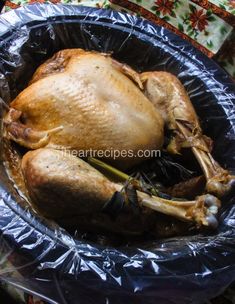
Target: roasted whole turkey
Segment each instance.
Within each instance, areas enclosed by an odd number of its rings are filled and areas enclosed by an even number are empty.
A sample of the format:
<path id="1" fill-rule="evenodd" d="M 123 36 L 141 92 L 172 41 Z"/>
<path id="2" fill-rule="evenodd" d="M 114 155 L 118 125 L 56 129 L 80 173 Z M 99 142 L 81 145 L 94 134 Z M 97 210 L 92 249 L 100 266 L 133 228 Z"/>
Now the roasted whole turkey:
<path id="1" fill-rule="evenodd" d="M 146 218 L 157 211 L 186 221 L 193 222 L 198 226 L 215 226 L 215 216 L 221 203 L 216 197 L 222 197 L 232 191 L 235 179 L 214 160 L 210 153 L 212 141 L 202 133 L 195 111 L 183 86 L 175 76 L 166 72 L 146 72 L 139 74 L 128 66 L 113 59 L 110 55 L 78 49 L 66 49 L 57 53 L 38 68 L 28 86 L 12 101 L 4 119 L 5 137 L 30 150 L 23 157 L 21 167 L 27 189 L 32 202 L 42 214 L 50 218 L 59 219 L 77 216 L 77 219 L 91 216 L 94 221 L 112 226 L 115 232 L 115 224 L 102 211 L 108 203 L 123 205 L 123 212 L 118 216 L 124 220 L 123 229 L 133 224 L 133 229 L 146 230 L 145 224 L 138 228 L 138 223 L 148 222 Z M 138 155 L 137 151 L 144 150 L 152 151 L 163 147 L 164 137 L 164 127 L 171 131 L 172 136 L 167 148 L 168 153 L 179 154 L 182 147 L 191 149 L 201 167 L 206 179 L 205 193 L 192 201 L 167 200 L 147 193 L 130 180 L 125 185 L 111 181 L 83 160 L 71 155 L 70 151 L 108 151 L 112 150 L 125 151 L 132 150 L 132 156 L 121 154 L 117 158 L 101 155 L 104 161 L 117 168 L 125 170 L 141 163 L 146 157 Z M 138 216 L 132 209 L 127 189 L 130 185 L 134 188 L 138 210 Z"/>

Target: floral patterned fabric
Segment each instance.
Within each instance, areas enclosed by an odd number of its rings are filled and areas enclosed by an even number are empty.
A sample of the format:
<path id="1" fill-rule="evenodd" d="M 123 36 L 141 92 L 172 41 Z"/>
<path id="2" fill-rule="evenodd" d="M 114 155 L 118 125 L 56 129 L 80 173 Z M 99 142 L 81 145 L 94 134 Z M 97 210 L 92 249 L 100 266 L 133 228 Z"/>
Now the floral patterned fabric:
<path id="1" fill-rule="evenodd" d="M 179 34 L 188 40 L 206 54 L 211 57 L 218 52 L 224 42 L 231 33 L 233 28 L 231 24 L 230 24 L 221 17 L 219 11 L 218 14 L 213 12 L 212 8 L 207 9 L 193 2 L 200 2 L 198 1 L 172 0 L 151 0 L 147 1 L 137 0 L 123 1 L 111 0 L 111 2 L 121 5 L 141 14 L 145 17 L 152 20 L 157 23 L 162 25 Z"/>
<path id="2" fill-rule="evenodd" d="M 225 69 L 229 72 L 231 76 L 235 78 L 235 0 L 215 0 L 211 1 L 205 0 L 148 0 L 109 0 L 117 8 L 121 9 L 125 8 L 129 11 L 133 11 L 137 14 L 142 16 L 158 24 L 163 26 L 180 35 L 185 39 L 189 41 L 208 56 L 213 58 Z"/>
<path id="3" fill-rule="evenodd" d="M 3 11 L 7 11 L 29 3 L 39 2 L 42 3 L 55 3 L 74 4 L 99 7 L 116 9 L 117 10 L 123 10 L 140 15 L 179 34 L 185 39 L 189 41 L 208 56 L 213 58 L 235 78 L 235 0 L 171 0 L 82 0 L 7 0 Z"/>

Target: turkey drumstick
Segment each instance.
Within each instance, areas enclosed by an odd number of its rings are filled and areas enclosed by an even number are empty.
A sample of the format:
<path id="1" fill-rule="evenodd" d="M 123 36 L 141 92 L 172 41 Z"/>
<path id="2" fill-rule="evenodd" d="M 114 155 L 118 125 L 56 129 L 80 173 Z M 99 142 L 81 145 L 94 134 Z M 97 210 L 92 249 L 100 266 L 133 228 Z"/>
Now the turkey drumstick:
<path id="1" fill-rule="evenodd" d="M 101 212 L 105 204 L 111 199 L 115 192 L 119 192 L 123 194 L 127 205 L 128 203 L 128 198 L 123 190 L 124 188 L 122 184 L 112 182 L 94 168 L 84 161 L 68 153 L 52 149 L 45 148 L 27 152 L 22 159 L 22 171 L 31 200 L 38 210 L 47 217 L 56 218 L 60 218 L 78 215 L 87 215 Z M 215 216 L 220 205 L 219 200 L 213 196 L 208 194 L 197 197 L 194 201 L 176 201 L 164 199 L 141 192 L 137 190 L 137 198 L 140 209 L 144 207 L 165 214 L 175 217 L 184 221 L 192 222 L 199 226 L 213 226 L 217 224 Z"/>
<path id="2" fill-rule="evenodd" d="M 144 85 L 144 90 L 145 94 L 161 114 L 168 129 L 172 130 L 174 132 L 174 136 L 167 148 L 170 153 L 179 153 L 182 147 L 190 147 L 200 165 L 203 172 L 207 180 L 206 187 L 207 192 L 211 193 L 219 197 L 221 197 L 228 193 L 233 187 L 235 183 L 235 176 L 231 176 L 228 171 L 224 169 L 215 161 L 210 153 L 211 140 L 203 134 L 195 111 L 187 94 L 183 86 L 175 76 L 166 72 L 145 72 L 140 76 Z"/>

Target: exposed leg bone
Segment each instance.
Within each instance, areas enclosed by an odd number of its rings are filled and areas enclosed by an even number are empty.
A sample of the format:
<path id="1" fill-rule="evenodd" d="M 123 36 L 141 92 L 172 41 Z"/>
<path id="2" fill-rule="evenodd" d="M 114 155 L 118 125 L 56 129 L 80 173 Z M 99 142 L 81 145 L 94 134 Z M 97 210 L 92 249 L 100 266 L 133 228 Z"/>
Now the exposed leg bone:
<path id="1" fill-rule="evenodd" d="M 120 184 L 112 182 L 91 166 L 82 160 L 66 153 L 56 150 L 44 148 L 26 153 L 22 161 L 22 171 L 32 200 L 43 214 L 55 216 L 56 213 L 60 217 L 72 215 L 87 214 L 101 211 L 103 207 L 112 197 L 117 192 L 122 193 L 128 207 L 128 196 L 126 195 L 125 188 Z M 155 211 L 176 217 L 184 221 L 193 222 L 199 226 L 215 226 L 216 220 L 215 215 L 220 205 L 219 200 L 209 194 L 198 197 L 195 201 L 172 201 L 149 195 L 137 190 L 137 197 L 139 206 L 149 208 Z"/>
<path id="2" fill-rule="evenodd" d="M 19 120 L 22 114 L 21 111 L 16 110 L 10 107 L 9 111 L 4 119 L 4 123 L 5 127 L 4 134 L 5 137 L 12 140 L 25 147 L 31 149 L 36 149 L 41 148 L 45 146 L 49 143 L 50 137 L 50 135 L 61 131 L 64 128 L 61 126 L 45 131 L 37 131 L 30 128 L 20 122 Z"/>
<path id="3" fill-rule="evenodd" d="M 227 170 L 225 170 L 215 161 L 210 153 L 211 147 L 211 140 L 203 134 L 199 124 L 197 116 L 189 98 L 183 86 L 175 76 L 166 72 L 146 72 L 141 75 L 142 81 L 144 83 L 146 96 L 150 99 L 157 109 L 162 115 L 168 128 L 174 132 L 174 136 L 168 147 L 168 151 L 172 153 L 179 153 L 182 147 L 190 147 L 198 161 L 203 171 L 207 181 L 206 186 L 206 190 L 210 193 L 214 194 L 219 197 L 221 197 L 231 191 L 235 183 L 235 176 L 231 176 Z"/>
<path id="4" fill-rule="evenodd" d="M 200 165 L 203 171 L 207 181 L 206 186 L 206 190 L 210 193 L 212 193 L 220 197 L 221 197 L 227 193 L 234 187 L 235 181 L 235 177 L 230 175 L 228 171 L 223 169 L 213 158 L 209 151 L 209 150 L 202 149 L 196 146 L 192 146 L 192 150 Z M 183 125 L 180 121 L 177 123 L 182 133 L 185 137 L 190 136 L 188 131 Z M 203 138 L 201 138 L 201 143 L 206 145 Z"/>
<path id="5" fill-rule="evenodd" d="M 170 215 L 182 220 L 195 222 L 198 226 L 209 226 L 215 228 L 217 225 L 217 221 L 214 215 L 216 215 L 220 206 L 220 201 L 216 198 L 210 194 L 204 195 L 198 197 L 193 201 L 178 201 L 168 200 L 153 196 L 150 196 L 144 193 L 137 191 L 140 205 L 165 214 Z"/>

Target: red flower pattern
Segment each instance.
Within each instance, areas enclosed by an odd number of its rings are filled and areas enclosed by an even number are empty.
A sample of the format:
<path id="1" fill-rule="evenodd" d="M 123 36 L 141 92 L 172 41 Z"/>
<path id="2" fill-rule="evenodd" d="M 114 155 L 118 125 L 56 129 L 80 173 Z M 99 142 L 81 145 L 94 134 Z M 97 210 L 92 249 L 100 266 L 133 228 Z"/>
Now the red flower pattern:
<path id="1" fill-rule="evenodd" d="M 196 10 L 196 9 L 190 14 L 189 19 L 193 28 L 198 29 L 200 31 L 206 30 L 205 29 L 208 24 L 207 17 L 207 16 L 208 15 L 204 14 L 203 9 L 199 10 Z"/>
<path id="2" fill-rule="evenodd" d="M 172 10 L 174 6 L 174 1 L 170 0 L 158 0 L 154 2 L 157 6 L 156 11 L 157 11 L 161 12 L 163 16 L 164 16 L 168 14 L 170 15 L 172 12 Z"/>

